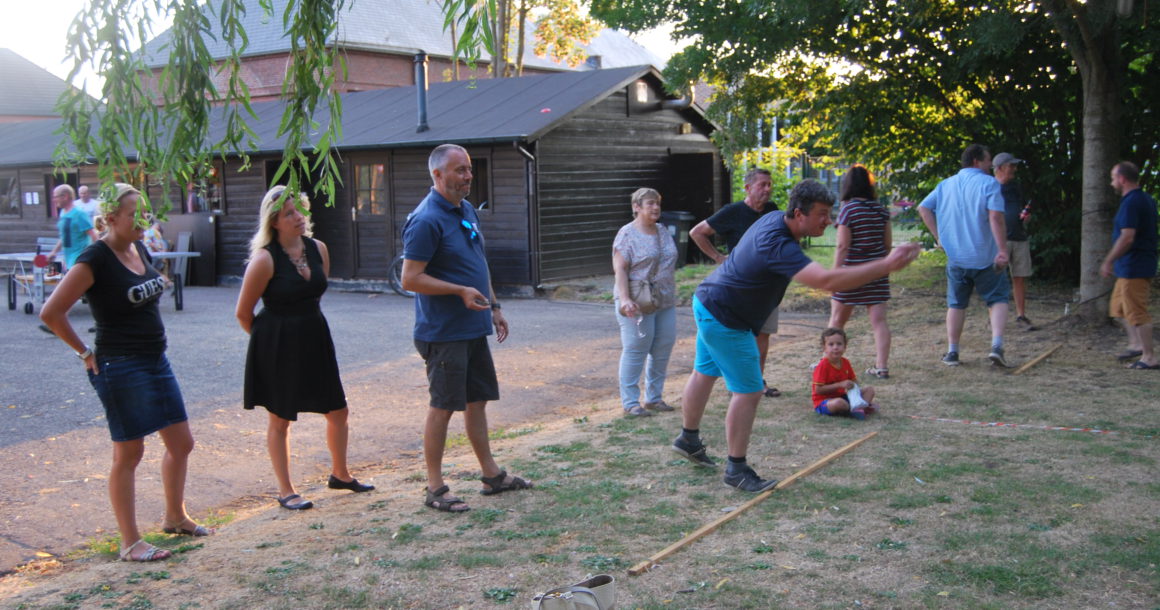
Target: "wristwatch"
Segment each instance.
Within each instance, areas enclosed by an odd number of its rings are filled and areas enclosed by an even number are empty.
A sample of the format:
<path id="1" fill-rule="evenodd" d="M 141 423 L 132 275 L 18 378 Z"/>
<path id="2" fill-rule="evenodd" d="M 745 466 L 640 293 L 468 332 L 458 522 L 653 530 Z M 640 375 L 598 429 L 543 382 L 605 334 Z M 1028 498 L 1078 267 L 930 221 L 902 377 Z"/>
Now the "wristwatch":
<path id="1" fill-rule="evenodd" d="M 501 304 L 497 302 L 493 302 L 490 306 L 493 311 L 497 311 L 502 309 L 502 308 Z"/>
<path id="2" fill-rule="evenodd" d="M 94 353 L 91 347 L 85 345 L 84 351 L 80 352 L 76 352 L 75 355 L 82 361 L 84 361 Z"/>

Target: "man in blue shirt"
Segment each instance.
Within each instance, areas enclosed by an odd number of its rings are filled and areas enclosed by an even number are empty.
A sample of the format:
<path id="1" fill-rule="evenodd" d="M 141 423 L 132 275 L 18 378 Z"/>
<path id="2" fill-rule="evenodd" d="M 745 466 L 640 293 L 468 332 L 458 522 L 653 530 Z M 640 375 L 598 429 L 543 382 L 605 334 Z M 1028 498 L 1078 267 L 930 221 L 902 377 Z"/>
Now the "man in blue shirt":
<path id="1" fill-rule="evenodd" d="M 707 219 L 699 223 L 690 230 L 690 238 L 705 255 L 718 264 L 722 263 L 726 257 L 718 251 L 711 241 L 712 235 L 719 235 L 726 240 L 727 252 L 732 252 L 746 231 L 763 215 L 776 209 L 776 205 L 769 199 L 772 188 L 771 172 L 762 168 L 753 168 L 746 173 L 744 180 L 745 198 L 741 201 L 727 204 Z M 770 343 L 770 336 L 777 333 L 779 320 L 778 310 L 774 309 L 757 336 L 762 370 L 764 371 Z M 763 394 L 768 397 L 777 397 L 782 394 L 777 388 L 766 385 Z"/>
<path id="2" fill-rule="evenodd" d="M 58 253 L 63 252 L 64 258 L 63 270 L 66 271 L 73 266 L 79 256 L 91 243 L 100 238 L 93 226 L 88 213 L 74 204 L 75 194 L 72 187 L 67 184 L 62 184 L 53 189 L 53 200 L 59 211 L 59 219 L 57 225 L 59 240 L 57 244 L 48 255 L 50 261 L 54 259 Z"/>
<path id="3" fill-rule="evenodd" d="M 1157 202 L 1139 188 L 1139 168 L 1130 162 L 1121 162 L 1111 170 L 1111 186 L 1122 198 L 1113 226 L 1113 245 L 1100 267 L 1102 277 L 1117 276 L 1110 302 L 1110 316 L 1121 319 L 1128 335 L 1128 350 L 1118 355 L 1119 360 L 1126 361 L 1140 355 L 1139 360 L 1128 367 L 1133 369 L 1158 370 L 1160 366 L 1153 349 L 1152 320 L 1148 310 L 1148 304 L 1151 280 L 1156 274 L 1158 262 Z"/>
<path id="4" fill-rule="evenodd" d="M 695 464 L 716 468 L 699 436 L 699 425 L 717 377 L 724 377 L 727 388 L 732 394 L 726 418 L 728 461 L 724 481 L 729 487 L 757 493 L 772 488 L 777 481 L 761 479 L 747 463 L 746 455 L 758 404 L 764 387 L 755 337 L 772 311 L 778 307 L 791 279 L 828 292 L 851 289 L 905 267 L 919 255 L 919 245 L 914 243 L 899 245 L 885 258 L 865 264 L 828 269 L 806 257 L 799 243 L 804 236 L 820 236 L 829 224 L 834 197 L 821 183 L 806 179 L 792 189 L 786 212 L 769 212 L 754 223 L 727 258 L 700 285 L 694 295 L 693 310 L 697 331 L 695 366 L 683 393 L 683 430 L 673 443 L 673 450 Z"/>
<path id="5" fill-rule="evenodd" d="M 492 289 L 482 233 L 474 207 L 464 199 L 470 192 L 472 176 L 471 160 L 465 148 L 447 143 L 433 149 L 428 164 L 434 185 L 429 194 L 408 217 L 403 229 L 404 253 L 402 282 L 405 289 L 416 292 L 414 342 L 425 361 L 431 399 L 423 434 L 424 458 L 428 476 L 425 505 L 444 512 L 462 512 L 470 509 L 462 499 L 452 496 L 442 477 L 442 461 L 449 421 L 456 410 L 464 412 L 466 433 L 482 469 L 483 495 L 530 488 L 532 483 L 507 474 L 495 461 L 490 450 L 485 408 L 488 401 L 499 399 L 498 382 L 487 339 L 494 325 L 498 342 L 505 341 L 509 328 Z"/>
<path id="6" fill-rule="evenodd" d="M 920 204 L 919 213 L 936 241 L 945 250 L 948 260 L 946 268 L 948 308 L 946 318 L 948 351 L 941 360 L 948 366 L 959 366 L 959 343 L 972 288 L 985 301 L 990 311 L 992 340 L 989 358 L 994 365 L 1008 367 L 1004 354 L 1003 335 L 1008 313 L 1010 287 L 1005 271 L 1008 261 L 1004 202 L 999 183 L 990 174 L 992 163 L 990 151 L 983 145 L 972 144 L 964 150 L 961 161 L 962 169 L 955 175 L 942 181 Z"/>

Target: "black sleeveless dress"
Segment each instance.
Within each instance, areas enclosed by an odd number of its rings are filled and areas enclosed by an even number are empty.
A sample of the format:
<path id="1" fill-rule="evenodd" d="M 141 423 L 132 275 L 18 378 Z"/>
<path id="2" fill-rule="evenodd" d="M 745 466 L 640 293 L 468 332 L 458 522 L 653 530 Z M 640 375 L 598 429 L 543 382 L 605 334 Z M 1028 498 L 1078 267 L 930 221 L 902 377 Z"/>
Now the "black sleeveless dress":
<path id="1" fill-rule="evenodd" d="M 246 363 L 244 391 L 244 407 L 249 410 L 259 405 L 285 420 L 296 421 L 298 412 L 326 413 L 346 407 L 347 403 L 340 379 L 335 350 L 328 324 L 320 309 L 320 298 L 327 288 L 320 252 L 314 240 L 303 237 L 305 253 L 310 271 L 310 280 L 303 278 L 280 245 L 275 241 L 266 247 L 274 262 L 274 273 L 262 296 L 263 307 L 253 321 Z"/>

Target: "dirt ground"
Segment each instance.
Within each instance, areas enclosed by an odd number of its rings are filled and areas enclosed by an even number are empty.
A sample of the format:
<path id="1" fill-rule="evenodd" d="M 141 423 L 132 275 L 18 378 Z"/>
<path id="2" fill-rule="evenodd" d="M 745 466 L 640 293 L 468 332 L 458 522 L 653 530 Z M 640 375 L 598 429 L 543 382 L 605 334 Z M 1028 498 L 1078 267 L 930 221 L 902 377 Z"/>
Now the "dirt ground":
<path id="1" fill-rule="evenodd" d="M 1062 315 L 1062 300 L 1047 298 L 1033 300 L 1029 313 L 1041 326 L 1034 332 L 1008 330 L 1008 356 L 1017 366 L 1062 343 L 1048 365 L 1020 378 L 988 367 L 985 360 L 988 335 L 982 307 L 971 308 L 963 341 L 964 366 L 955 371 L 936 364 L 945 346 L 942 308 L 935 295 L 912 294 L 913 303 L 891 313 L 896 338 L 891 380 L 884 382 L 883 400 L 890 405 L 877 427 L 910 432 L 892 437 L 904 455 L 914 433 L 967 455 L 1003 432 L 978 432 L 985 424 L 1005 421 L 1036 431 L 1055 425 L 1097 427 L 1104 419 L 1156 427 L 1157 419 L 1144 396 L 1114 415 L 1089 412 L 1082 397 L 1088 392 L 1113 392 L 1149 373 L 1121 371 L 1107 361 L 1123 337 L 1114 327 L 1087 328 Z M 140 598 L 154 607 L 280 607 L 288 600 L 278 597 L 255 603 L 242 574 L 277 574 L 301 558 L 333 555 L 333 562 L 357 571 L 361 562 L 375 561 L 373 554 L 350 560 L 341 547 L 340 529 L 376 521 L 376 514 L 415 515 L 440 524 L 419 506 L 422 475 L 415 438 L 412 445 L 395 448 L 392 456 L 360 463 L 358 475 L 379 485 L 373 494 L 357 495 L 326 490 L 317 469 L 303 490 L 320 507 L 303 515 L 278 509 L 260 494 L 244 495 L 215 509 L 230 518 L 217 536 L 199 541 L 167 569 L 183 575 L 179 580 L 133 581 Z M 571 339 L 548 327 L 553 344 L 512 350 L 500 366 L 501 385 L 530 388 L 557 385 L 552 410 L 530 410 L 503 423 L 510 429 L 531 428 L 494 442 L 500 462 L 531 460 L 544 445 L 561 446 L 592 442 L 593 435 L 621 425 L 613 386 L 615 336 L 590 343 Z M 788 396 L 762 402 L 764 425 L 776 425 L 782 459 L 767 455 L 764 466 L 785 473 L 808 463 L 827 450 L 805 439 L 819 436 L 831 450 L 844 431 L 818 427 L 816 419 L 807 412 L 809 366 L 819 358 L 815 339 L 825 320 L 818 312 L 785 316 L 771 356 L 770 377 Z M 81 596 L 73 607 L 100 607 L 100 587 L 120 588 L 128 572 L 154 569 L 144 564 L 128 566 L 90 552 L 72 558 L 46 557 L 0 579 L 0 599 L 30 607 L 49 606 L 70 595 Z M 324 606 L 464 607 L 492 579 L 499 583 L 519 578 L 503 566 L 460 573 L 421 572 L 391 577 L 390 587 L 398 593 L 388 601 L 330 599 Z M 672 595 L 683 581 L 662 575 L 659 585 L 636 581 L 633 606 L 703 606 Z M 947 407 L 952 394 L 997 385 L 1031 402 L 1027 411 L 1002 403 Z M 691 361 L 690 321 L 681 319 L 682 332 L 670 370 L 667 398 L 675 404 Z M 476 464 L 463 444 L 450 448 L 447 464 L 456 492 L 470 492 Z M 864 314 L 858 313 L 850 329 L 855 338 L 848 355 L 858 369 L 867 367 L 873 352 Z M 348 392 L 376 394 L 374 385 L 395 375 L 384 368 L 374 367 L 347 376 Z M 765 586 L 788 608 L 814 604 L 817 600 L 787 584 L 769 580 Z M 892 584 L 905 594 L 910 568 L 902 565 L 866 572 L 865 578 Z M 245 462 L 232 466 L 244 471 L 264 470 L 258 439 L 250 438 Z M 1093 479 L 1097 473 L 1069 463 L 1062 452 L 1059 476 Z M 420 546 L 401 548 L 394 557 L 401 562 L 420 561 L 433 550 Z M 707 541 L 699 556 L 715 558 L 738 540 Z M 666 439 L 680 420 L 671 416 L 645 432 Z M 1132 586 L 1119 600 L 1122 607 L 1150 607 Z M 210 462 L 229 461 L 232 448 L 215 444 Z M 1144 461 L 1122 476 L 1147 478 L 1148 462 Z M 804 538 L 790 532 L 759 534 L 761 540 Z M 1029 456 L 1007 455 L 996 450 L 995 466 Z M 824 549 L 836 557 L 847 541 L 835 540 Z M 790 583 L 801 568 L 784 565 L 784 583 Z M 413 381 L 418 370 L 413 362 L 400 375 Z M 804 558 L 782 552 L 777 559 L 798 564 Z M 654 489 L 663 502 L 681 491 Z M 847 468 L 836 475 L 857 481 L 859 472 Z M 868 468 L 872 459 L 863 455 L 850 461 Z M 915 445 L 913 460 L 934 448 Z M 132 599 L 116 598 L 115 607 L 132 607 Z M 454 522 L 429 527 L 450 533 Z M 477 510 L 490 505 L 468 496 Z M 906 607 L 913 604 L 886 602 L 880 607 Z M 497 507 L 507 507 L 521 500 L 506 498 Z M 686 556 L 676 566 L 698 565 Z M 630 483 L 647 486 L 643 473 Z M 653 549 L 643 548 L 634 553 L 637 558 Z M 253 424 L 245 438 L 259 434 Z M 937 520 L 922 526 L 938 530 Z M 417 381 L 407 392 L 421 391 Z"/>

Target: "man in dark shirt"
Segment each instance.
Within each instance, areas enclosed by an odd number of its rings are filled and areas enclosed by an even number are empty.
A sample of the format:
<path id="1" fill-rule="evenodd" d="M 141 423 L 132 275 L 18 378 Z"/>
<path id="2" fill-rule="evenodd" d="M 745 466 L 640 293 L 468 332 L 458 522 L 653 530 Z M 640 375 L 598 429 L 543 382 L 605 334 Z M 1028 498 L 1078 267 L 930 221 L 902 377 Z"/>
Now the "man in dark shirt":
<path id="1" fill-rule="evenodd" d="M 744 183 L 745 199 L 724 206 L 709 218 L 693 227 L 689 236 L 705 255 L 718 264 L 723 263 L 727 256 L 720 253 L 712 242 L 712 235 L 719 235 L 726 240 L 727 252 L 732 252 L 746 231 L 763 215 L 776 209 L 776 205 L 769 201 L 772 185 L 771 173 L 766 169 L 755 168 L 746 173 Z M 759 350 L 761 367 L 764 372 L 769 348 L 770 336 L 778 331 L 778 310 L 774 309 L 756 338 Z M 775 397 L 782 395 L 778 389 L 764 385 L 764 396 Z"/>
<path id="2" fill-rule="evenodd" d="M 683 430 L 673 443 L 674 451 L 698 465 L 716 468 L 699 436 L 700 422 L 717 377 L 723 377 L 732 396 L 725 421 L 728 463 L 724 479 L 727 486 L 756 493 L 774 487 L 776 481 L 762 479 L 747 463 L 746 454 L 763 386 L 756 343 L 753 339 L 772 310 L 777 308 L 791 279 L 827 292 L 852 289 L 908 265 L 919 253 L 918 243 L 897 245 L 888 257 L 860 265 L 828 269 L 806 257 L 798 241 L 807 236 L 820 236 L 829 224 L 834 197 L 821 183 L 806 179 L 794 187 L 785 213 L 775 212 L 763 216 L 748 230 L 725 262 L 703 281 L 694 295 L 693 309 L 697 332 L 695 366 L 683 392 Z"/>
<path id="3" fill-rule="evenodd" d="M 427 471 L 426 506 L 446 512 L 468 511 L 467 503 L 452 495 L 442 476 L 442 460 L 449 421 L 456 411 L 464 411 L 466 434 L 482 469 L 483 495 L 532 487 L 530 482 L 508 475 L 495 461 L 490 450 L 485 408 L 488 401 L 499 399 L 498 382 L 487 339 L 494 327 L 499 343 L 506 339 L 509 327 L 492 290 L 482 234 L 474 207 L 465 199 L 472 185 L 471 159 L 463 147 L 445 143 L 432 151 L 428 164 L 434 184 L 429 194 L 408 217 L 403 229 L 404 251 L 403 288 L 416 292 L 414 339 L 416 348 L 425 361 L 431 398 L 423 434 L 424 459 Z"/>
<path id="4" fill-rule="evenodd" d="M 1128 338 L 1127 350 L 1117 356 L 1122 362 L 1140 356 L 1129 368 L 1151 370 L 1160 369 L 1160 364 L 1153 350 L 1152 319 L 1148 309 L 1151 279 L 1156 275 L 1158 262 L 1157 202 L 1139 188 L 1139 167 L 1129 162 L 1120 162 L 1111 171 L 1111 186 L 1122 198 L 1113 226 L 1113 245 L 1100 267 L 1100 273 L 1105 278 L 1113 275 L 1117 278 L 1110 301 L 1110 316 L 1122 319 Z"/>
<path id="5" fill-rule="evenodd" d="M 1034 330 L 1032 323 L 1026 315 L 1026 278 L 1032 276 L 1032 266 L 1028 236 L 1024 227 L 1023 209 L 1028 203 L 1023 194 L 1020 183 L 1015 180 L 1018 165 L 1024 162 L 1006 151 L 995 156 L 992 163 L 994 177 L 999 183 L 1005 207 L 1004 212 L 1007 231 L 1007 249 L 1017 316 L 1015 322 L 1027 330 Z"/>

